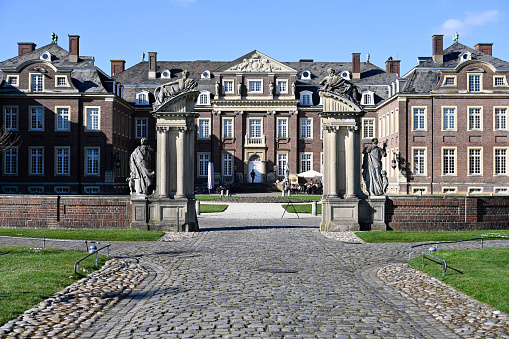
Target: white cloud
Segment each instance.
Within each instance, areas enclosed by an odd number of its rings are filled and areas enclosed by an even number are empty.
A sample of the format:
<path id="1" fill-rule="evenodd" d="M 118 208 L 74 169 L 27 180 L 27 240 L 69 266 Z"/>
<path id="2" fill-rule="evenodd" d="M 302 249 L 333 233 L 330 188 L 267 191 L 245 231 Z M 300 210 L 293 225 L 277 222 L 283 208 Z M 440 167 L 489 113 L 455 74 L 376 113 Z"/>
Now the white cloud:
<path id="1" fill-rule="evenodd" d="M 461 35 L 468 35 L 474 26 L 480 26 L 488 24 L 493 22 L 497 22 L 500 18 L 501 14 L 498 10 L 489 10 L 491 11 L 479 12 L 466 12 L 463 20 L 453 18 L 445 21 L 441 26 L 441 30 L 444 35 L 449 36 L 457 32 Z"/>
<path id="2" fill-rule="evenodd" d="M 447 19 L 442 25 L 442 33 L 445 35 L 451 35 L 458 31 L 459 34 L 463 34 L 466 32 L 467 28 L 465 24 L 461 21 L 456 19 Z"/>

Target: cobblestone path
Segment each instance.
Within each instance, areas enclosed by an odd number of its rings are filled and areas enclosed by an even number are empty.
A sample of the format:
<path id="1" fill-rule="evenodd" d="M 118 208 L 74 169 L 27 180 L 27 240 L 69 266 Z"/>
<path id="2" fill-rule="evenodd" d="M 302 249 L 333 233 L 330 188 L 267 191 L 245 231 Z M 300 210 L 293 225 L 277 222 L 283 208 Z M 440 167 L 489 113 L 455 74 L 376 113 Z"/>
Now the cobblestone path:
<path id="1" fill-rule="evenodd" d="M 177 242 L 140 244 L 113 249 L 113 255 L 135 258 L 150 272 L 150 278 L 145 279 L 128 297 L 121 300 L 81 334 L 81 338 L 225 338 L 232 337 L 261 338 L 460 338 L 454 332 L 432 318 L 430 314 L 382 283 L 376 275 L 378 268 L 407 257 L 407 244 L 348 244 L 323 237 L 318 228 L 319 218 L 279 220 L 276 227 L 273 220 L 229 220 L 227 224 L 217 219 L 200 220 L 201 231 L 190 237 Z"/>

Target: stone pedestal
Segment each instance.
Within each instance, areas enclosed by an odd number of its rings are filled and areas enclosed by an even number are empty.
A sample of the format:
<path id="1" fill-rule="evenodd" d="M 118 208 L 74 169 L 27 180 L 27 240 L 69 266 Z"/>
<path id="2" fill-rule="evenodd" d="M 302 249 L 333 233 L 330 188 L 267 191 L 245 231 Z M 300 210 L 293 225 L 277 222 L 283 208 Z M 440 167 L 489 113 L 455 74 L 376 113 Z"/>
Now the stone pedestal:
<path id="1" fill-rule="evenodd" d="M 326 232 L 335 232 L 356 231 L 360 231 L 359 216 L 359 198 L 349 198 L 343 199 L 335 197 L 336 198 L 324 198 L 322 201 L 322 221 L 320 225 L 320 230 Z"/>
<path id="2" fill-rule="evenodd" d="M 369 230 L 379 230 L 383 231 L 387 229 L 385 222 L 386 196 L 370 196 L 368 199 L 362 200 L 359 209 L 359 222 Z"/>

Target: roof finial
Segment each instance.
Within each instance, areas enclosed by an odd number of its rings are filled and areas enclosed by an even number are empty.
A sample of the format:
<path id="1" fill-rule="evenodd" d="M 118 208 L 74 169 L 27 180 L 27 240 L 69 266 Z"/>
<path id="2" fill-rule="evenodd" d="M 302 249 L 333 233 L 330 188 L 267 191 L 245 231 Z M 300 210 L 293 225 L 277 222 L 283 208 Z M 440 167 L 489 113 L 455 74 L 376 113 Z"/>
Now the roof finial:
<path id="1" fill-rule="evenodd" d="M 459 37 L 459 33 L 457 32 L 453 34 L 453 41 L 454 43 L 458 43 Z"/>
<path id="2" fill-rule="evenodd" d="M 142 61 L 143 63 L 145 58 L 145 54 L 143 51 L 142 53 Z"/>
<path id="3" fill-rule="evenodd" d="M 55 45 L 58 41 L 58 36 L 53 32 L 51 35 L 52 43 L 55 43 Z"/>
<path id="4" fill-rule="evenodd" d="M 371 54 L 367 53 L 366 57 L 367 59 L 368 64 L 370 61 L 370 55 Z"/>

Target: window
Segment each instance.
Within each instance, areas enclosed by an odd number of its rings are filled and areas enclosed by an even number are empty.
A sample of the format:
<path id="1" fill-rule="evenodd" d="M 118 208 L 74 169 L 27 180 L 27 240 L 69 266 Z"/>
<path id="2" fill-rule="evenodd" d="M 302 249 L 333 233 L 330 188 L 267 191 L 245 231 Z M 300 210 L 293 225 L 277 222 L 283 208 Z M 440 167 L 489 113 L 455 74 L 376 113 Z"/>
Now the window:
<path id="1" fill-rule="evenodd" d="M 43 148 L 41 147 L 30 147 L 29 150 L 29 174 L 32 175 L 43 175 L 43 167 L 44 161 Z"/>
<path id="2" fill-rule="evenodd" d="M 502 86 L 507 86 L 506 82 L 506 78 L 502 76 L 495 76 L 494 79 L 494 85 L 495 87 Z"/>
<path id="3" fill-rule="evenodd" d="M 251 80 L 249 81 L 248 82 L 248 91 L 251 92 L 256 92 L 261 93 L 262 91 L 262 81 L 260 80 Z"/>
<path id="4" fill-rule="evenodd" d="M 30 126 L 29 130 L 36 131 L 40 131 L 44 130 L 44 114 L 43 116 L 44 111 L 43 107 L 29 107 L 30 117 Z"/>
<path id="5" fill-rule="evenodd" d="M 210 105 L 210 92 L 208 91 L 202 91 L 198 97 L 197 104 L 198 105 Z"/>
<path id="6" fill-rule="evenodd" d="M 7 175 L 16 175 L 17 173 L 17 157 L 18 151 L 17 147 L 11 147 L 3 152 L 4 154 L 4 174 Z"/>
<path id="7" fill-rule="evenodd" d="M 279 120 L 278 118 L 278 126 L 277 137 L 280 138 L 288 138 L 288 119 L 284 118 L 280 118 Z"/>
<path id="8" fill-rule="evenodd" d="M 482 113 L 481 108 L 469 108 L 468 119 L 468 129 L 471 130 L 482 130 Z"/>
<path id="9" fill-rule="evenodd" d="M 70 192 L 70 187 L 66 186 L 58 186 L 54 188 L 55 192 L 55 193 L 60 194 L 69 194 Z"/>
<path id="10" fill-rule="evenodd" d="M 375 119 L 373 118 L 363 118 L 362 121 L 363 138 L 374 138 L 374 125 Z"/>
<path id="11" fill-rule="evenodd" d="M 373 105 L 374 103 L 373 96 L 373 92 L 364 92 L 366 93 L 362 93 L 362 97 L 361 101 L 363 105 Z"/>
<path id="12" fill-rule="evenodd" d="M 19 77 L 16 75 L 10 75 L 8 76 L 7 77 L 7 82 L 6 80 L 7 85 L 9 85 L 13 87 L 18 87 L 19 83 Z"/>
<path id="13" fill-rule="evenodd" d="M 443 187 L 442 189 L 442 193 L 447 194 L 453 194 L 457 192 L 457 191 L 456 187 Z"/>
<path id="14" fill-rule="evenodd" d="M 198 119 L 198 128 L 199 126 L 198 137 L 200 139 L 209 139 L 210 137 L 210 120 L 208 119 Z"/>
<path id="15" fill-rule="evenodd" d="M 5 130 L 16 131 L 18 127 L 17 126 L 17 120 L 18 122 L 17 116 L 17 112 L 18 108 L 13 106 L 7 106 L 5 107 L 4 108 L 4 126 Z"/>
<path id="16" fill-rule="evenodd" d="M 55 130 L 60 131 L 69 131 L 70 129 L 70 109 L 67 107 L 56 107 L 56 123 Z"/>
<path id="17" fill-rule="evenodd" d="M 446 86 L 456 86 L 456 77 L 448 76 L 446 77 L 445 77 L 443 85 Z"/>
<path id="18" fill-rule="evenodd" d="M 134 136 L 138 139 L 145 138 L 147 138 L 147 127 L 148 119 L 144 118 L 139 118 L 135 120 L 136 135 Z"/>
<path id="19" fill-rule="evenodd" d="M 86 122 L 87 130 L 92 131 L 98 131 L 100 128 L 100 112 L 99 108 L 91 107 L 87 108 L 86 109 Z"/>
<path id="20" fill-rule="evenodd" d="M 43 91 L 43 75 L 41 74 L 31 74 L 31 91 L 34 92 L 38 92 Z"/>
<path id="21" fill-rule="evenodd" d="M 68 87 L 67 78 L 66 76 L 56 76 L 56 81 L 55 86 L 58 87 Z"/>
<path id="22" fill-rule="evenodd" d="M 233 157 L 232 154 L 228 153 L 227 153 L 223 155 L 223 176 L 229 177 L 232 176 L 233 161 Z"/>
<path id="23" fill-rule="evenodd" d="M 308 171 L 312 169 L 312 154 L 310 153 L 302 153 L 300 157 L 300 171 L 302 172 L 304 172 Z"/>
<path id="24" fill-rule="evenodd" d="M 422 107 L 416 107 L 418 108 L 413 108 L 413 123 L 412 125 L 414 130 L 418 131 L 419 130 L 426 130 L 426 109 Z"/>
<path id="25" fill-rule="evenodd" d="M 42 60 L 51 61 L 51 54 L 47 51 L 43 51 L 40 55 L 40 59 Z"/>
<path id="26" fill-rule="evenodd" d="M 443 170 L 442 171 L 443 175 L 455 175 L 456 173 L 456 149 L 454 148 L 443 148 L 442 151 L 443 156 L 442 157 L 442 166 Z"/>
<path id="27" fill-rule="evenodd" d="M 475 187 L 473 188 L 469 187 L 468 189 L 468 193 L 471 194 L 482 194 L 482 188 Z"/>
<path id="28" fill-rule="evenodd" d="M 208 175 L 208 166 L 210 154 L 208 153 L 199 153 L 197 154 L 198 160 L 198 177 L 207 177 Z"/>
<path id="29" fill-rule="evenodd" d="M 31 194 L 42 194 L 44 190 L 43 186 L 29 186 L 28 188 L 28 192 Z"/>
<path id="30" fill-rule="evenodd" d="M 455 108 L 443 108 L 443 130 L 456 130 L 456 121 Z"/>
<path id="31" fill-rule="evenodd" d="M 478 148 L 469 148 L 468 151 L 468 174 L 471 175 L 482 175 L 482 149 Z"/>
<path id="32" fill-rule="evenodd" d="M 481 75 L 468 75 L 468 88 L 469 92 L 480 92 L 481 90 Z"/>
<path id="33" fill-rule="evenodd" d="M 507 194 L 509 191 L 509 189 L 507 188 L 494 188 L 494 193 L 497 194 Z"/>
<path id="34" fill-rule="evenodd" d="M 280 177 L 284 177 L 285 175 L 285 171 L 287 164 L 288 158 L 288 154 L 284 153 L 278 153 L 277 156 L 278 175 Z"/>
<path id="35" fill-rule="evenodd" d="M 286 80 L 278 80 L 277 83 L 277 93 L 281 94 L 282 93 L 288 93 L 288 81 Z"/>
<path id="36" fill-rule="evenodd" d="M 261 138 L 262 136 L 262 119 L 250 119 L 249 122 L 249 133 L 248 137 L 251 138 Z"/>
<path id="37" fill-rule="evenodd" d="M 136 105 L 148 105 L 149 103 L 148 96 L 148 92 L 146 91 L 140 91 L 136 93 Z"/>
<path id="38" fill-rule="evenodd" d="M 3 189 L 3 193 L 17 193 L 18 191 L 18 187 L 16 186 L 4 186 Z"/>
<path id="39" fill-rule="evenodd" d="M 233 138 L 233 119 L 231 118 L 223 118 L 223 138 Z"/>
<path id="40" fill-rule="evenodd" d="M 301 139 L 311 139 L 312 137 L 312 119 L 310 118 L 303 118 L 305 119 L 301 119 L 301 131 L 300 136 L 301 134 Z"/>
<path id="41" fill-rule="evenodd" d="M 507 148 L 495 148 L 494 151 L 494 174 L 497 175 L 507 175 Z"/>
<path id="42" fill-rule="evenodd" d="M 311 72 L 308 70 L 306 70 L 301 73 L 301 80 L 311 80 Z"/>
<path id="43" fill-rule="evenodd" d="M 412 188 L 413 195 L 414 194 L 421 195 L 426 194 L 427 190 L 426 188 L 422 187 L 418 187 L 416 188 Z"/>
<path id="44" fill-rule="evenodd" d="M 310 106 L 313 104 L 312 99 L 312 92 L 310 91 L 305 90 L 300 92 L 300 104 L 306 106 Z"/>
<path id="45" fill-rule="evenodd" d="M 207 70 L 203 70 L 205 71 L 202 71 L 201 75 L 201 79 L 210 79 L 211 77 L 210 72 Z"/>
<path id="46" fill-rule="evenodd" d="M 161 78 L 166 79 L 172 78 L 171 77 L 171 73 L 168 69 L 164 69 L 161 73 Z"/>
<path id="47" fill-rule="evenodd" d="M 100 192 L 100 188 L 97 186 L 85 186 L 84 189 L 84 193 L 87 194 L 99 194 Z"/>
<path id="48" fill-rule="evenodd" d="M 507 108 L 495 108 L 494 111 L 494 129 L 497 130 L 507 130 Z"/>
<path id="49" fill-rule="evenodd" d="M 98 175 L 100 174 L 99 169 L 99 148 L 87 148 L 86 151 L 86 169 L 85 174 L 88 175 Z"/>
<path id="50" fill-rule="evenodd" d="M 55 158 L 56 156 L 55 165 L 55 174 L 58 175 L 69 175 L 70 173 L 70 167 L 69 169 L 70 161 L 70 154 L 69 147 L 56 147 L 55 150 Z"/>
<path id="51" fill-rule="evenodd" d="M 234 93 L 234 81 L 232 80 L 225 80 L 223 83 L 223 87 L 225 95 L 227 93 Z"/>
<path id="52" fill-rule="evenodd" d="M 413 171 L 415 176 L 422 176 L 426 175 L 426 149 L 420 148 L 413 148 Z"/>

